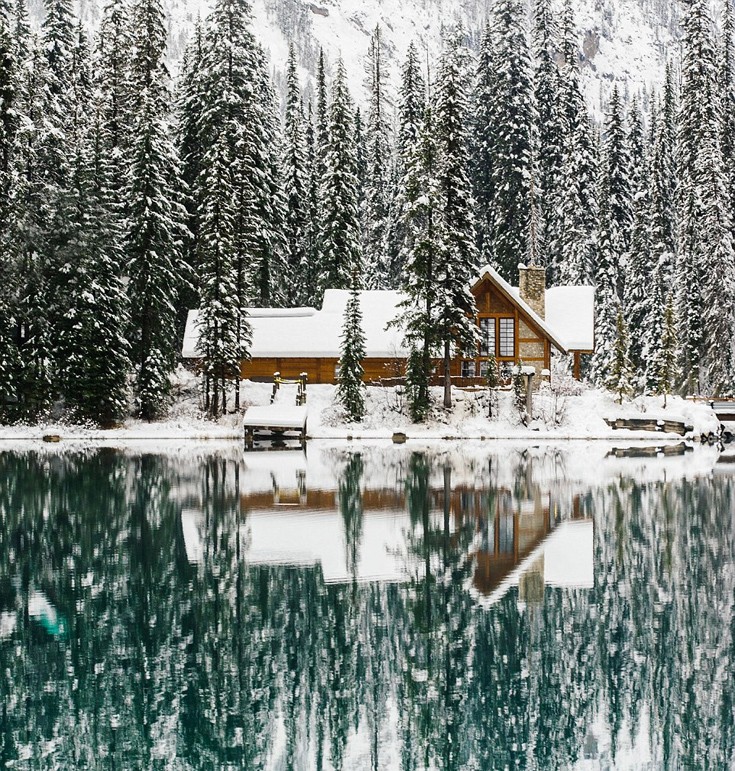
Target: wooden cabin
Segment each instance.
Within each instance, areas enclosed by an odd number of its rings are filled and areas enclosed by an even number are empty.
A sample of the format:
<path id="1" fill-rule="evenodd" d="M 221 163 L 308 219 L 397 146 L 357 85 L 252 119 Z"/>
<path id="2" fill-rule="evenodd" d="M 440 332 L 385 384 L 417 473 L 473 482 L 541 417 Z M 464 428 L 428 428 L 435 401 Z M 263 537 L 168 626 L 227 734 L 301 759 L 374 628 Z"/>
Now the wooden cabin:
<path id="1" fill-rule="evenodd" d="M 594 288 L 586 286 L 545 287 L 545 268 L 520 266 L 520 287 L 512 287 L 489 265 L 479 272 L 471 287 L 477 306 L 476 322 L 480 329 L 481 341 L 475 351 L 456 354 L 452 362 L 451 377 L 460 385 L 481 382 L 485 376 L 489 354 L 494 353 L 502 374 L 508 374 L 511 366 L 521 360 L 539 373 L 551 369 L 552 350 L 573 355 L 575 377 L 580 377 L 580 355 L 594 351 Z M 255 380 L 271 380 L 275 371 L 290 379 L 305 371 L 310 383 L 334 383 L 336 379 L 344 314 L 349 291 L 329 289 L 325 293 L 322 308 L 249 308 L 252 331 L 251 358 L 241 361 L 241 378 Z M 390 323 L 398 316 L 402 293 L 390 290 L 369 290 L 359 293 L 366 341 L 365 378 L 367 382 L 403 377 L 407 357 L 402 329 Z M 192 310 L 188 317 L 182 353 L 183 359 L 198 360 L 198 311 Z M 437 378 L 442 367 L 437 361 Z"/>

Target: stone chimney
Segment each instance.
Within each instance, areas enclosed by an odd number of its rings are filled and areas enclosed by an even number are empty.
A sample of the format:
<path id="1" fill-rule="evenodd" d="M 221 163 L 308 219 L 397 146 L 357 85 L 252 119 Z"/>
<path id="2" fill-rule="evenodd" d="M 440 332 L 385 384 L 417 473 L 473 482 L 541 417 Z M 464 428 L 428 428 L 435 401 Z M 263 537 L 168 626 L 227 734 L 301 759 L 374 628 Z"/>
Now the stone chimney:
<path id="1" fill-rule="evenodd" d="M 546 287 L 545 268 L 540 266 L 519 264 L 519 290 L 520 298 L 536 312 L 541 319 L 545 319 L 545 293 Z"/>

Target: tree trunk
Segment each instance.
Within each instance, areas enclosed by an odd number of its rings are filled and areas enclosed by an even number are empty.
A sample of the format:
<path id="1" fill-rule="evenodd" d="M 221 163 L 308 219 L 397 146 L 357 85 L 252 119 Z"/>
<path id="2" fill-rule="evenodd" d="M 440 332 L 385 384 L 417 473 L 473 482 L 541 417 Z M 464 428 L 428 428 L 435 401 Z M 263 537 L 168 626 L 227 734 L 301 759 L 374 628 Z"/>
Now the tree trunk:
<path id="1" fill-rule="evenodd" d="M 451 376 L 450 372 L 451 358 L 451 341 L 446 339 L 444 346 L 444 398 L 443 403 L 445 408 L 449 409 L 452 407 L 451 386 Z"/>

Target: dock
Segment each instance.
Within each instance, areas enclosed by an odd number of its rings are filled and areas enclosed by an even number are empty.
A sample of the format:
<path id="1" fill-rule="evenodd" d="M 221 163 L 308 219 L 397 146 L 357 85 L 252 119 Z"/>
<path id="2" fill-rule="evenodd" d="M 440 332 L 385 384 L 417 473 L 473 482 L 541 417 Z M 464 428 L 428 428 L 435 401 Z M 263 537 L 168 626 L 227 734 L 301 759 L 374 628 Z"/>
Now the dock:
<path id="1" fill-rule="evenodd" d="M 264 406 L 251 406 L 246 411 L 243 420 L 243 424 L 246 446 L 252 446 L 257 439 L 274 439 L 295 438 L 303 443 L 306 439 L 307 419 L 307 405 L 287 405 L 276 403 Z"/>
<path id="2" fill-rule="evenodd" d="M 683 436 L 693 431 L 693 426 L 688 425 L 681 421 L 657 419 L 629 418 L 604 419 L 605 421 L 612 429 L 620 429 L 636 431 L 647 431 L 660 433 L 675 434 Z"/>

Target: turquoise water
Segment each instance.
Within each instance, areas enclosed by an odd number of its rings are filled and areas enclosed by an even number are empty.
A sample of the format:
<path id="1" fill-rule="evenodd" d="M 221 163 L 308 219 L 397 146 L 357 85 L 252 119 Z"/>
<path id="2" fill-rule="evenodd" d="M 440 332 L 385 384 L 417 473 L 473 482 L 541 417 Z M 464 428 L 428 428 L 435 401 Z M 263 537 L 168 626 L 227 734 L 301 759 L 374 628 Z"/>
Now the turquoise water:
<path id="1" fill-rule="evenodd" d="M 494 442 L 427 447 L 309 443 L 308 452 L 243 453 L 233 447 L 165 448 L 158 452 L 104 448 L 62 451 L 31 447 L 0 452 L 0 769 L 380 769 L 735 768 L 735 523 L 732 467 L 711 448 L 672 457 L 620 457 L 600 443 L 531 448 Z"/>

